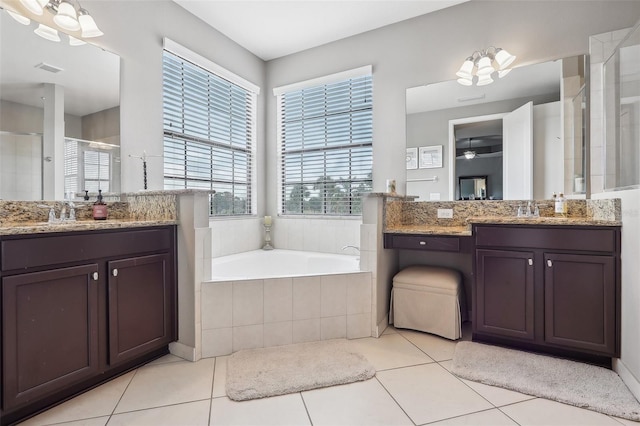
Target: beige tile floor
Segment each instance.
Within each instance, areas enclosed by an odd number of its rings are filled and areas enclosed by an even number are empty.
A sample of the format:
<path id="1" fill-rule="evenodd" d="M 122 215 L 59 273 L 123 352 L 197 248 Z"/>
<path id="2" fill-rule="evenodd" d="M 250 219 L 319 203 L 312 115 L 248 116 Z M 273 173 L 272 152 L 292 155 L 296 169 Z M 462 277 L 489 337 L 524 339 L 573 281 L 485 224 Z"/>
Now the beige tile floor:
<path id="1" fill-rule="evenodd" d="M 563 404 L 457 378 L 449 372 L 455 343 L 429 334 L 389 328 L 382 337 L 351 340 L 351 344 L 367 357 L 377 370 L 376 377 L 368 381 L 246 402 L 233 402 L 225 396 L 226 357 L 210 358 L 193 363 L 168 355 L 47 411 L 20 424 L 24 426 L 59 424 L 82 426 L 127 425 L 141 426 L 177 425 L 181 426 L 216 425 L 519 425 L 635 425 L 639 424 Z M 467 326 L 465 338 L 470 334 Z"/>

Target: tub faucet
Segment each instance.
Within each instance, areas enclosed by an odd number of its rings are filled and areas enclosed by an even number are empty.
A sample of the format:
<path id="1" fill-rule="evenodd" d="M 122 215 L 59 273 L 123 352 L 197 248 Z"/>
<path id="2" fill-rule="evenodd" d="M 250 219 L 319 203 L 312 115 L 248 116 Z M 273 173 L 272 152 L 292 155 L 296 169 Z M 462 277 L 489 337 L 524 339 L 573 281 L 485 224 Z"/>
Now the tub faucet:
<path id="1" fill-rule="evenodd" d="M 343 251 L 349 248 L 352 248 L 358 251 L 359 254 L 360 252 L 360 251 L 359 247 L 351 245 L 345 245 L 342 249 Z"/>

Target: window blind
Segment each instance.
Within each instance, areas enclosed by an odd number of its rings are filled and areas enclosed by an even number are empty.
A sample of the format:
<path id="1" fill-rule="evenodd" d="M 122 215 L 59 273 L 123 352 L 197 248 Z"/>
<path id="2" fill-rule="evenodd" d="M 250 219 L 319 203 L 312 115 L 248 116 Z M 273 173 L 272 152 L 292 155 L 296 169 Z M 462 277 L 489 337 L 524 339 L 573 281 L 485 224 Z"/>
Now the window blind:
<path id="1" fill-rule="evenodd" d="M 210 215 L 244 215 L 252 213 L 252 181 L 256 94 L 217 75 L 183 58 L 165 50 L 163 58 L 164 151 L 164 185 L 166 189 L 190 188 L 216 190 L 215 194 L 210 198 Z"/>
<path id="2" fill-rule="evenodd" d="M 338 82 L 278 94 L 281 186 L 281 210 L 283 214 L 340 215 L 360 215 L 362 211 L 362 194 L 372 190 L 372 75 L 349 78 Z"/>
<path id="3" fill-rule="evenodd" d="M 99 189 L 105 192 L 110 192 L 110 181 L 111 153 L 91 150 L 86 150 L 84 153 L 84 190 L 88 190 L 90 192 L 98 192 Z"/>
<path id="4" fill-rule="evenodd" d="M 65 139 L 64 146 L 64 193 L 67 194 L 71 192 L 78 193 L 79 191 L 78 185 L 79 181 L 79 148 L 77 140 Z"/>

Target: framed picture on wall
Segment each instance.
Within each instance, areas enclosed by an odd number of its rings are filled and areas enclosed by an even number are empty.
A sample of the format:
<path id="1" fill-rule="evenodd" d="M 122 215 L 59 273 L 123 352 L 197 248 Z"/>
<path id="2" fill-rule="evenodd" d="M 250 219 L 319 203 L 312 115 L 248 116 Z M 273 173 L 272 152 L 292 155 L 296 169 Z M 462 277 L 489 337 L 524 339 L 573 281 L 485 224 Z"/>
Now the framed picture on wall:
<path id="1" fill-rule="evenodd" d="M 407 148 L 406 151 L 406 169 L 408 170 L 417 169 L 418 167 L 418 149 L 417 147 L 415 148 Z"/>
<path id="2" fill-rule="evenodd" d="M 419 168 L 442 168 L 442 152 L 443 148 L 442 144 L 437 146 L 427 146 L 419 148 Z"/>

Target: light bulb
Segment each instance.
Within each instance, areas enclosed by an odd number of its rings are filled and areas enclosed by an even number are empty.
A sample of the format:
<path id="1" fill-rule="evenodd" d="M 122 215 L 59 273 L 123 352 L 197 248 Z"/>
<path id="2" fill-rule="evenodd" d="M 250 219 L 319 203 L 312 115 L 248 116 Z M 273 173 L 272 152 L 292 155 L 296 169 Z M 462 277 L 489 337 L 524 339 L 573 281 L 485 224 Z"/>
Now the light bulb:
<path id="1" fill-rule="evenodd" d="M 512 63 L 513 63 L 516 58 L 516 57 L 505 50 L 499 48 L 496 53 L 495 58 L 496 63 L 499 65 L 499 69 L 501 70 L 506 68 L 507 67 Z"/>
<path id="2" fill-rule="evenodd" d="M 467 58 L 462 65 L 459 70 L 456 74 L 459 77 L 465 79 L 471 79 L 472 77 L 472 73 L 474 65 L 473 61 L 469 58 Z"/>
<path id="3" fill-rule="evenodd" d="M 490 74 L 487 74 L 483 75 L 479 75 L 478 77 L 477 86 L 482 86 L 487 85 L 493 83 L 494 80 L 492 79 Z"/>
<path id="4" fill-rule="evenodd" d="M 80 46 L 86 44 L 86 42 L 69 35 L 69 45 L 72 46 Z"/>
<path id="5" fill-rule="evenodd" d="M 45 0 L 20 0 L 20 3 L 28 10 L 32 13 L 36 15 L 42 15 L 44 10 L 44 6 L 48 3 L 48 0 L 44 1 Z"/>
<path id="6" fill-rule="evenodd" d="M 476 74 L 479 76 L 488 75 L 494 72 L 495 70 L 491 64 L 491 60 L 488 56 L 484 56 L 479 60 L 478 64 L 478 68 Z"/>
<path id="7" fill-rule="evenodd" d="M 68 2 L 63 0 L 63 1 L 59 3 L 57 12 L 53 19 L 56 24 L 62 28 L 71 31 L 76 31 L 80 29 L 80 25 L 77 19 L 76 9 Z"/>
<path id="8" fill-rule="evenodd" d="M 80 9 L 78 21 L 82 30 L 82 37 L 86 38 L 102 36 L 104 32 L 100 31 L 91 15 L 84 9 Z"/>
<path id="9" fill-rule="evenodd" d="M 42 24 L 38 24 L 40 25 L 34 30 L 34 33 L 47 40 L 58 42 L 60 41 L 60 39 L 57 31 L 54 29 Z"/>
<path id="10" fill-rule="evenodd" d="M 16 21 L 23 25 L 29 25 L 31 21 L 27 18 L 15 12 L 8 10 L 6 10 L 9 15 Z"/>

